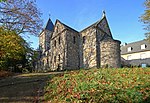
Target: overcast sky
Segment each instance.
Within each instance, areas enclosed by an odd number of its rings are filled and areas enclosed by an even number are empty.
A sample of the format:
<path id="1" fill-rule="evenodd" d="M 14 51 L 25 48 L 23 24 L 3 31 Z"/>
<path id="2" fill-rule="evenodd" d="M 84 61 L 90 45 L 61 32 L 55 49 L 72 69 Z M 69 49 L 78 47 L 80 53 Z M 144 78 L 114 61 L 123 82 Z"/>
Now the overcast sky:
<path id="1" fill-rule="evenodd" d="M 145 32 L 143 29 L 143 23 L 140 22 L 140 18 L 139 18 L 144 12 L 144 4 L 143 4 L 145 0 L 37 0 L 37 5 L 43 14 L 42 17 L 44 23 L 44 27 L 49 17 L 49 13 L 51 15 L 50 17 L 55 25 L 56 18 L 57 19 L 58 19 L 62 22 L 78 31 L 80 31 L 90 25 L 101 19 L 102 15 L 102 11 L 105 10 L 109 25 L 114 39 L 120 40 L 123 43 L 127 42 L 128 43 L 144 39 L 145 38 L 144 34 Z M 38 46 L 38 38 L 36 37 L 31 37 L 29 40 L 34 43 L 31 45 L 35 48 L 39 47 Z"/>

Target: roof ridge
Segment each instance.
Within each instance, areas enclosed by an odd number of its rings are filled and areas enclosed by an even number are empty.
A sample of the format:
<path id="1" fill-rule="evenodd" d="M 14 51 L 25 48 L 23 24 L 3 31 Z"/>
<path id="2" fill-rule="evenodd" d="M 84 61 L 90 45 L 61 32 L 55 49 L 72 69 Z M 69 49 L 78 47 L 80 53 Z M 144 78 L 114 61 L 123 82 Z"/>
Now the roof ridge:
<path id="1" fill-rule="evenodd" d="M 68 28 L 76 32 L 80 32 L 71 27 L 63 23 L 59 20 L 58 19 L 55 21 L 58 21 L 67 28 Z"/>

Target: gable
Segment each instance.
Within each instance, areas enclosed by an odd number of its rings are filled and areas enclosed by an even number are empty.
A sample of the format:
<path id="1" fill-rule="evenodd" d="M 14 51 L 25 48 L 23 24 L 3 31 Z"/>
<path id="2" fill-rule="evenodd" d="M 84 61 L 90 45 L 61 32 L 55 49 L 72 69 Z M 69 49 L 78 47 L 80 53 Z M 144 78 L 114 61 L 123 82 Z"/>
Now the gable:
<path id="1" fill-rule="evenodd" d="M 106 17 L 105 17 L 97 24 L 98 25 L 96 26 L 104 32 L 111 36 L 112 36 L 108 23 Z"/>
<path id="2" fill-rule="evenodd" d="M 65 30 L 65 28 L 63 24 L 58 20 L 57 19 L 54 27 L 54 31 L 52 37 L 53 38 L 57 36 L 59 34 L 64 30 Z"/>

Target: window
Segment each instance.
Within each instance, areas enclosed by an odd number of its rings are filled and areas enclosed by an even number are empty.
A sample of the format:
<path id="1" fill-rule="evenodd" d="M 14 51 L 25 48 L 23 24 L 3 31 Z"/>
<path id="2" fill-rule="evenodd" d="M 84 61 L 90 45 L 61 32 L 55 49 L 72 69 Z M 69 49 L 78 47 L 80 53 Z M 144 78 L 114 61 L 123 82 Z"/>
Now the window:
<path id="1" fill-rule="evenodd" d="M 54 56 L 54 62 L 56 62 L 56 56 Z"/>
<path id="2" fill-rule="evenodd" d="M 54 46 L 56 47 L 56 39 L 54 42 Z"/>
<path id="3" fill-rule="evenodd" d="M 146 55 L 147 54 L 144 53 L 140 54 L 140 58 L 143 59 L 147 58 L 146 57 Z"/>
<path id="4" fill-rule="evenodd" d="M 60 53 L 58 56 L 58 61 L 60 61 Z"/>
<path id="5" fill-rule="evenodd" d="M 85 36 L 83 36 L 83 45 L 85 42 Z"/>
<path id="6" fill-rule="evenodd" d="M 76 43 L 76 39 L 74 35 L 73 37 L 73 43 L 75 44 Z"/>
<path id="7" fill-rule="evenodd" d="M 129 52 L 132 51 L 132 47 L 128 47 L 127 51 Z"/>
<path id="8" fill-rule="evenodd" d="M 141 49 L 146 49 L 146 45 L 144 44 L 142 44 L 141 47 Z"/>
<path id="9" fill-rule="evenodd" d="M 142 69 L 143 68 L 147 67 L 147 64 L 143 64 L 145 63 L 141 64 Z"/>
<path id="10" fill-rule="evenodd" d="M 56 33 L 58 33 L 58 24 L 56 27 Z"/>
<path id="11" fill-rule="evenodd" d="M 59 43 L 60 45 L 60 38 L 61 40 L 60 36 L 58 41 Z"/>
<path id="12" fill-rule="evenodd" d="M 129 54 L 127 57 L 127 60 L 131 60 L 132 58 L 131 54 L 130 56 Z"/>

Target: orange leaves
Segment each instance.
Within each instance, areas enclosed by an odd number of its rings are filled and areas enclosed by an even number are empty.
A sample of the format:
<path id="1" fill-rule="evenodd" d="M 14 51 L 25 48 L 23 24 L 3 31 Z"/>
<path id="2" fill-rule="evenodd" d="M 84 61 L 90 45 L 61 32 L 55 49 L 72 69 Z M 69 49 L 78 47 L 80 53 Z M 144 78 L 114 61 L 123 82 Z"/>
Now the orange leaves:
<path id="1" fill-rule="evenodd" d="M 148 98 L 148 96 L 150 93 L 150 78 L 149 71 L 150 73 L 150 68 L 146 69 L 139 68 L 127 69 L 121 68 L 123 69 L 99 69 L 83 70 L 67 72 L 67 73 L 60 77 L 56 77 L 52 80 L 51 84 L 51 88 L 48 88 L 53 91 L 50 94 L 49 92 L 49 96 L 51 96 L 50 100 L 56 99 L 57 97 L 58 102 L 69 102 L 73 103 L 82 102 L 91 102 L 91 101 L 95 103 L 102 102 L 139 102 L 144 99 L 144 100 Z M 58 86 L 55 88 L 53 87 Z"/>

